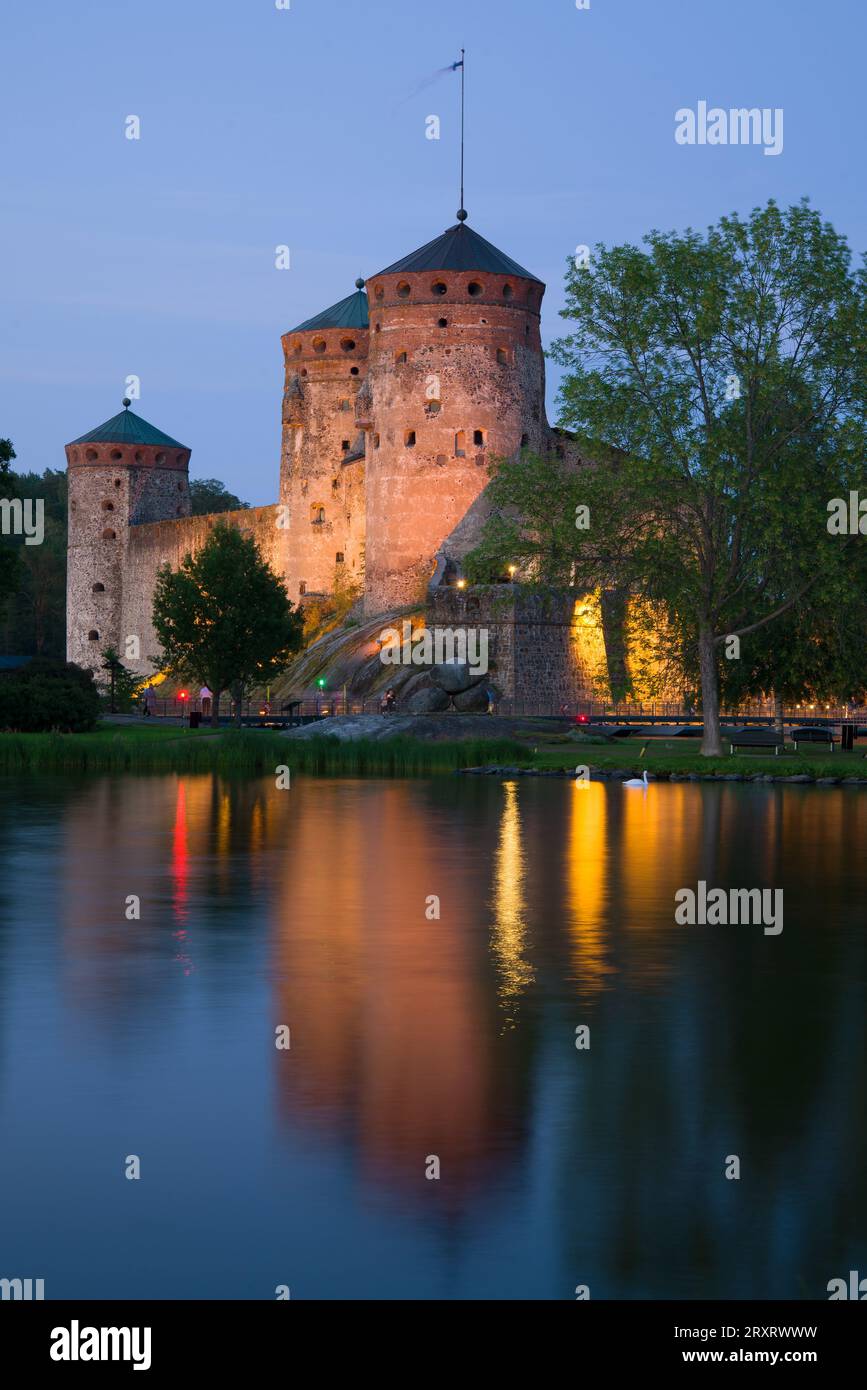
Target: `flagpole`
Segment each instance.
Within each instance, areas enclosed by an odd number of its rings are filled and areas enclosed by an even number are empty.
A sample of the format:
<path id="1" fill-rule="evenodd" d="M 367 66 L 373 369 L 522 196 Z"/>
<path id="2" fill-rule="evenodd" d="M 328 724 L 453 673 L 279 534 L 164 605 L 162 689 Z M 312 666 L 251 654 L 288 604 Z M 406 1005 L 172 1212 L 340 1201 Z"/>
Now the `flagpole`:
<path id="1" fill-rule="evenodd" d="M 460 208 L 464 210 L 464 163 L 465 141 L 465 51 L 462 47 L 461 54 L 461 177 Z"/>

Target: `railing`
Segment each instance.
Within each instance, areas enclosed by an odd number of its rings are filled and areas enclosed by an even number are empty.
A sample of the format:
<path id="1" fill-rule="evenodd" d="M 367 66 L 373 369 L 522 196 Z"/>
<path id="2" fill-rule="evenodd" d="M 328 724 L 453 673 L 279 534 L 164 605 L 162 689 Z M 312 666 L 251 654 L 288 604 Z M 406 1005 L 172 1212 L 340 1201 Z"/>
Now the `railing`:
<path id="1" fill-rule="evenodd" d="M 676 703 L 653 702 L 648 705 L 621 704 L 592 701 L 539 701 L 527 702 L 504 699 L 494 701 L 494 714 L 517 718 L 565 718 L 624 724 L 702 724 L 701 713 Z M 241 703 L 242 722 L 256 725 L 307 722 L 325 717 L 383 713 L 381 698 L 358 699 L 338 693 L 325 692 L 295 701 L 281 701 L 250 697 Z M 858 719 L 867 724 L 867 712 L 851 706 L 785 706 L 785 723 L 837 724 L 846 719 Z M 210 712 L 202 713 L 200 699 L 155 696 L 149 703 L 153 717 L 187 720 L 190 712 L 200 713 L 203 725 L 210 720 Z M 723 723 L 773 725 L 777 716 L 768 705 L 758 703 L 721 712 Z M 228 722 L 235 717 L 235 704 L 224 697 L 220 707 L 221 722 Z M 398 714 L 406 712 L 399 703 L 393 709 Z"/>

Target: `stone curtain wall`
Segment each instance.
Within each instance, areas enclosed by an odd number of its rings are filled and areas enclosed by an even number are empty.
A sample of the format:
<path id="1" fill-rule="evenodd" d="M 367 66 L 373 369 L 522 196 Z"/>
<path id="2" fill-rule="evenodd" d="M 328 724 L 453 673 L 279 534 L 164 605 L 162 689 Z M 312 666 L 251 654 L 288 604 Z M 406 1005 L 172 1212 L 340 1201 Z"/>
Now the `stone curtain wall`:
<path id="1" fill-rule="evenodd" d="M 127 545 L 122 626 L 124 635 L 139 636 L 141 657 L 138 661 L 126 660 L 125 664 L 137 674 L 150 673 L 154 667 L 153 659 L 160 650 L 152 625 L 153 596 L 158 567 L 165 562 L 176 570 L 186 553 L 194 554 L 204 545 L 215 524 L 236 525 L 243 533 L 252 535 L 263 557 L 279 576 L 283 576 L 286 541 L 286 531 L 278 526 L 278 507 L 273 505 L 252 509 L 131 526 Z"/>

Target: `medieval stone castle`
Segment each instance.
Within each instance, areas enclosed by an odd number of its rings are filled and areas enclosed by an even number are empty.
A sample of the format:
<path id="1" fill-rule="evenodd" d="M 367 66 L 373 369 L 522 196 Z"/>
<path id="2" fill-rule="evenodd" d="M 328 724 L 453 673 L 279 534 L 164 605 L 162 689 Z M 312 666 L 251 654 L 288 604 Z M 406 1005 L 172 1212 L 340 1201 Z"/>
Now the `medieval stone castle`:
<path id="1" fill-rule="evenodd" d="M 149 673 L 158 645 L 150 619 L 157 568 L 165 561 L 174 567 L 203 544 L 216 521 L 238 526 L 252 536 L 296 603 L 332 592 L 340 576 L 361 587 L 365 619 L 422 604 L 439 620 L 452 623 L 487 620 L 494 626 L 495 672 L 504 696 L 530 699 L 542 680 L 551 699 L 575 699 L 587 690 L 590 667 L 602 651 L 602 634 L 592 622 L 576 641 L 575 600 L 565 597 L 557 613 L 519 597 L 505 575 L 494 612 L 487 594 L 464 589 L 460 563 L 476 542 L 487 511 L 488 460 L 518 455 L 522 448 L 574 453 L 574 443 L 547 424 L 540 314 L 545 285 L 469 227 L 463 210 L 447 232 L 356 286 L 355 292 L 282 336 L 285 369 L 279 499 L 274 505 L 211 516 L 190 516 L 189 449 L 127 410 L 67 445 L 69 504 L 67 657 L 83 666 L 96 667 L 98 654 L 113 645 L 136 673 Z"/>

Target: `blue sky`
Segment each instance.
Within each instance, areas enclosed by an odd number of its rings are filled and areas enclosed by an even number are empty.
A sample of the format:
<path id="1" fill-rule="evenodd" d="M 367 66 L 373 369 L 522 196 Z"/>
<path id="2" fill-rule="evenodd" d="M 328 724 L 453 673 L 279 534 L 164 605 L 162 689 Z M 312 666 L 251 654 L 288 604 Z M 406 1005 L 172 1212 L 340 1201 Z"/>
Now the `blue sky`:
<path id="1" fill-rule="evenodd" d="M 192 448 L 192 476 L 216 476 L 255 505 L 276 498 L 282 380 L 280 334 L 350 292 L 357 274 L 372 274 L 452 225 L 458 204 L 458 76 L 425 81 L 467 47 L 468 129 L 466 202 L 472 226 L 547 282 L 542 339 L 557 337 L 566 257 L 581 243 L 636 241 L 650 228 L 698 227 L 773 197 L 785 205 L 806 194 L 860 254 L 867 246 L 863 56 L 867 25 L 859 0 L 591 0 L 587 11 L 570 0 L 294 0 L 282 11 L 270 0 L 152 0 L 134 5 L 95 0 L 46 7 L 19 0 L 5 10 L 0 231 L 0 435 L 13 438 L 20 469 L 64 466 L 63 445 L 118 411 L 127 374 L 141 377 L 140 414 Z M 785 148 L 774 158 L 755 146 L 685 147 L 674 142 L 675 111 L 704 100 L 710 105 L 783 108 Z M 275 270 L 274 249 L 290 246 L 292 269 Z M 425 117 L 441 117 L 441 140 L 425 139 Z M 129 114 L 141 117 L 141 140 L 124 138 Z M 556 372 L 549 364 L 549 413 L 553 421 Z"/>

